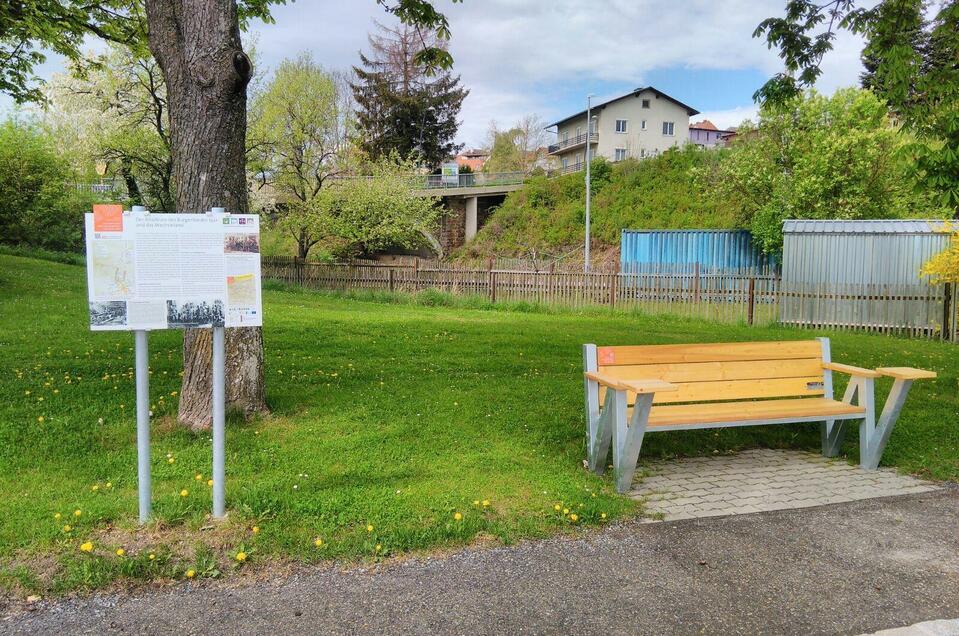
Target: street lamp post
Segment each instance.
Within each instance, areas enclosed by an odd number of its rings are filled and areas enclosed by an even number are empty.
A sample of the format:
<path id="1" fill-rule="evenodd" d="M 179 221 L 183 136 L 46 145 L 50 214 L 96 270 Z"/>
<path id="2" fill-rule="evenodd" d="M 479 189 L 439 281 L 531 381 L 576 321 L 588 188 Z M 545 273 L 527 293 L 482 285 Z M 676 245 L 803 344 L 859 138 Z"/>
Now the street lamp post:
<path id="1" fill-rule="evenodd" d="M 586 187 L 585 212 L 585 233 L 584 262 L 584 273 L 588 273 L 590 269 L 590 216 L 591 194 L 591 175 L 590 170 L 591 150 L 590 146 L 591 138 L 592 118 L 591 113 L 591 99 L 594 95 L 590 93 L 587 97 L 587 113 L 586 149 L 585 154 L 586 168 L 585 183 Z"/>

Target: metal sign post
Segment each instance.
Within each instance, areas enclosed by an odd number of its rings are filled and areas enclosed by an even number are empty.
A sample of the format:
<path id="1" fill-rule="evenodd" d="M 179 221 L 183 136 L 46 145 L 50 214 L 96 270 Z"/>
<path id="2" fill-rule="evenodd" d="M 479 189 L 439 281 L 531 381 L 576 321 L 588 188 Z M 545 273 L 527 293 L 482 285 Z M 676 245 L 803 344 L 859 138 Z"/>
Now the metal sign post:
<path id="1" fill-rule="evenodd" d="M 151 492 L 150 412 L 148 334 L 146 330 L 134 330 L 135 348 L 136 398 L 137 433 L 138 490 L 139 510 L 139 523 L 147 523 L 152 511 Z M 133 206 L 132 212 L 146 212 L 146 208 L 142 206 Z"/>
<path id="2" fill-rule="evenodd" d="M 213 517 L 220 519 L 225 518 L 225 326 L 214 326 L 212 330 L 212 402 L 213 478 Z M 224 213 L 224 208 L 212 208 L 211 213 Z"/>

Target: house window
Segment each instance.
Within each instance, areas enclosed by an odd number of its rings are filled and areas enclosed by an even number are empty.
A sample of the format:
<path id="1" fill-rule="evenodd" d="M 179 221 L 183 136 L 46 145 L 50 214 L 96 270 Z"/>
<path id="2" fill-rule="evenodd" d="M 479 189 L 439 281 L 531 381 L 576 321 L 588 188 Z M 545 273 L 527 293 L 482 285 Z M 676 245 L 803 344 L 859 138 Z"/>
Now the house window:
<path id="1" fill-rule="evenodd" d="M 616 148 L 614 151 L 614 161 L 624 161 L 627 157 L 627 150 L 624 148 Z"/>
<path id="2" fill-rule="evenodd" d="M 567 169 L 569 164 L 568 157 L 563 157 L 562 160 L 562 166 L 565 170 L 566 167 Z"/>
<path id="3" fill-rule="evenodd" d="M 650 107 L 650 100 L 648 99 L 643 99 L 642 102 L 642 108 L 647 109 L 651 108 Z"/>
<path id="4" fill-rule="evenodd" d="M 618 133 L 627 133 L 627 120 L 623 119 L 617 119 L 615 123 L 615 131 Z"/>
<path id="5" fill-rule="evenodd" d="M 575 131 L 576 135 L 575 135 L 577 139 L 582 135 L 582 131 L 581 127 L 577 127 Z"/>
<path id="6" fill-rule="evenodd" d="M 644 120 L 641 120 L 641 130 L 645 131 L 646 129 L 647 131 L 647 122 L 644 118 Z"/>
<path id="7" fill-rule="evenodd" d="M 662 131 L 663 135 L 672 136 L 674 135 L 674 122 L 663 122 Z"/>
<path id="8" fill-rule="evenodd" d="M 563 132 L 563 142 L 568 142 L 569 138 L 569 132 L 568 130 Z"/>

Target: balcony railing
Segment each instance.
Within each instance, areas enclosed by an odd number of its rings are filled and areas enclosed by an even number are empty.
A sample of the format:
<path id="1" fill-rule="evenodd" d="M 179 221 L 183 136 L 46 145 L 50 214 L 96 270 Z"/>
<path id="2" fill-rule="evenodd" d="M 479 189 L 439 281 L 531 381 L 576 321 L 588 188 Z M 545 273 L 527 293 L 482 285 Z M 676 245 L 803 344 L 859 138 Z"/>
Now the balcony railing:
<path id="1" fill-rule="evenodd" d="M 522 184 L 527 176 L 522 172 L 488 173 L 479 172 L 462 174 L 454 176 L 428 175 L 420 177 L 414 181 L 414 188 L 423 189 L 435 189 L 496 186 Z"/>
<path id="2" fill-rule="evenodd" d="M 588 134 L 584 133 L 574 137 L 570 137 L 559 142 L 548 146 L 548 154 L 554 154 L 570 148 L 585 144 L 588 136 L 590 142 L 594 143 L 598 142 L 599 135 L 596 131 Z"/>

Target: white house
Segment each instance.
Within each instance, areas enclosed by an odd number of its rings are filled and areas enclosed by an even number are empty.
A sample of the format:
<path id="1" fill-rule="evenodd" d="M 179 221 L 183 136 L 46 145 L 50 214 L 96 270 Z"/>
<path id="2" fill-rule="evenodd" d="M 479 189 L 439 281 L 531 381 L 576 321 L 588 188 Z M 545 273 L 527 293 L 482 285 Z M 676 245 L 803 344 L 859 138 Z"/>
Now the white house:
<path id="1" fill-rule="evenodd" d="M 643 87 L 619 97 L 593 105 L 590 112 L 592 121 L 587 135 L 587 110 L 582 111 L 551 124 L 548 128 L 556 128 L 556 141 L 548 147 L 549 155 L 557 157 L 564 171 L 576 171 L 584 166 L 587 136 L 591 145 L 591 157 L 600 156 L 612 161 L 653 156 L 671 147 L 685 144 L 689 138 L 689 117 L 699 114 L 697 110 L 652 87 Z"/>

